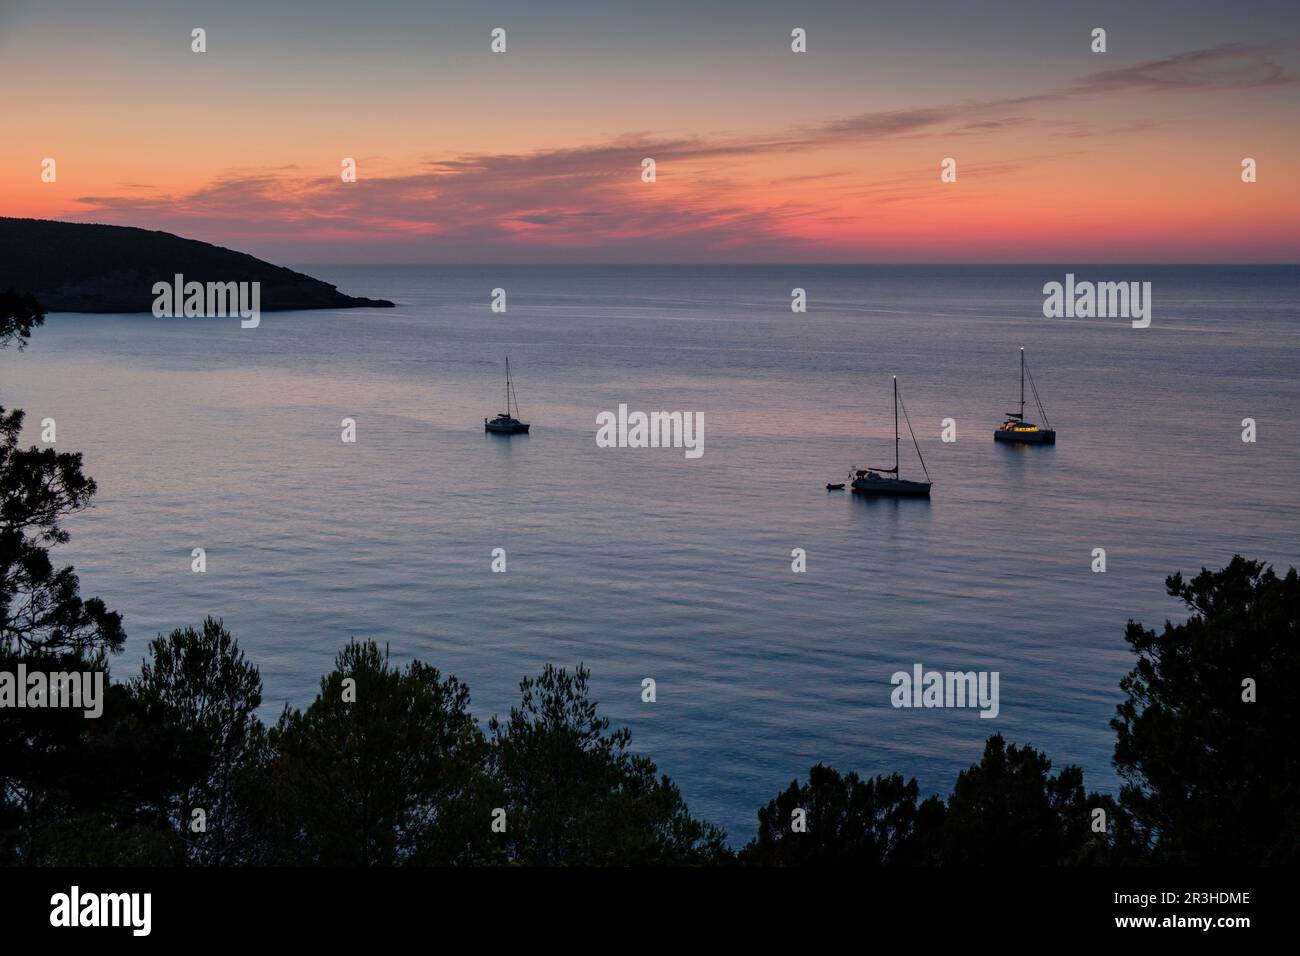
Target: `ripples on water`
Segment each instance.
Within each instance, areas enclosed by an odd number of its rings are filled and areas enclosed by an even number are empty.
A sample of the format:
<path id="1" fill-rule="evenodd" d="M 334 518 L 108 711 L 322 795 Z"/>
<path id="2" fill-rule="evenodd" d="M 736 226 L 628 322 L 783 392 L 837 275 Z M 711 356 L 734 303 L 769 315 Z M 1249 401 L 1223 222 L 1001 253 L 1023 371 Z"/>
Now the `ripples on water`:
<path id="1" fill-rule="evenodd" d="M 0 354 L 0 403 L 27 409 L 30 442 L 42 417 L 57 418 L 60 449 L 81 451 L 100 488 L 96 509 L 69 522 L 74 541 L 60 551 L 81 573 L 84 590 L 123 612 L 130 639 L 115 674 L 133 674 L 153 634 L 221 615 L 264 674 L 267 720 L 286 702 L 304 706 L 349 636 L 373 637 L 403 661 L 417 656 L 469 682 L 480 718 L 509 709 L 520 677 L 548 663 L 589 665 L 601 708 L 680 784 L 693 810 L 747 840 L 757 806 L 818 760 L 866 774 L 901 771 L 944 793 L 994 730 L 1086 769 L 1088 785 L 1113 791 L 1110 719 L 1130 657 L 1121 635 L 1130 616 L 1156 626 L 1181 611 L 1162 594 L 1167 573 L 1223 565 L 1235 551 L 1283 565 L 1298 564 L 1295 429 L 1300 406 L 1296 268 L 1073 268 L 1080 278 L 1153 280 L 1154 323 L 1137 331 L 1122 320 L 1043 319 L 1041 286 L 1067 269 L 314 267 L 307 270 L 355 294 L 394 298 L 399 309 L 267 314 L 256 331 L 231 320 L 166 320 L 143 316 L 52 316 L 25 353 Z M 823 489 L 855 465 L 888 463 L 893 450 L 889 376 L 896 373 L 935 484 L 932 501 L 869 501 Z M 974 710 L 893 710 L 889 675 L 919 661 L 928 668 L 1001 671 L 1001 716 L 987 721 Z M 679 450 L 599 449 L 594 442 L 596 413 L 619 406 L 704 412 L 705 455 L 689 462 Z M 1024 345 L 1059 442 L 1053 449 L 995 446 L 990 433 L 1018 394 L 1017 348 Z M 481 420 L 499 410 L 507 352 L 531 436 L 485 436 Z M 508 289 L 508 314 L 488 312 L 490 289 Z M 792 287 L 808 289 L 809 313 L 789 312 Z M 208 573 L 190 573 L 190 548 L 207 548 Z M 358 444 L 340 443 L 341 418 L 358 420 Z M 488 573 L 492 548 L 507 549 L 508 573 Z M 1258 444 L 1240 442 L 1242 417 L 1258 419 Z M 640 703 L 641 678 L 656 678 L 658 703 Z M 1107 549 L 1108 573 L 1089 572 L 1092 548 Z M 940 420 L 957 420 L 958 442 L 939 442 Z M 794 547 L 807 549 L 808 573 L 790 572 Z M 905 442 L 904 477 L 916 466 Z"/>

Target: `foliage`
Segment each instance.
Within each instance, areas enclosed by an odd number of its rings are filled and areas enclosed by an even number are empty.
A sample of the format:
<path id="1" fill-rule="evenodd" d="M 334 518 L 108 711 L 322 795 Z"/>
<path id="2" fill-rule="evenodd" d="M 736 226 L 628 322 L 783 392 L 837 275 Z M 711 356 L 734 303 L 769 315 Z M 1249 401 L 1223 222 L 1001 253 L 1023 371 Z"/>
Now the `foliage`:
<path id="1" fill-rule="evenodd" d="M 177 629 L 150 642 L 151 660 L 145 662 L 140 676 L 131 682 L 131 691 L 152 740 L 155 763 L 167 769 L 150 801 L 158 819 L 171 835 L 176 862 L 228 863 L 241 861 L 250 825 L 240 805 L 238 789 L 254 755 L 261 728 L 255 713 L 261 703 L 261 679 L 257 668 L 246 661 L 234 638 L 220 622 L 209 617 L 198 632 L 193 628 Z"/>
<path id="2" fill-rule="evenodd" d="M 1126 782 L 1120 800 L 1132 818 L 1145 850 L 1158 862 L 1168 864 L 1294 864 L 1300 861 L 1300 751 L 1293 739 L 1300 712 L 1300 587 L 1294 568 L 1281 578 L 1263 564 L 1236 556 L 1222 571 L 1203 570 L 1189 582 L 1177 573 L 1166 580 L 1167 592 L 1184 603 L 1190 615 L 1183 624 L 1166 623 L 1159 633 L 1130 620 L 1125 637 L 1139 661 L 1120 684 L 1127 696 L 1111 723 L 1116 732 L 1115 763 Z M 1247 702 L 1246 680 L 1253 681 L 1256 700 Z"/>
<path id="3" fill-rule="evenodd" d="M 25 346 L 33 329 L 43 324 L 45 316 L 45 310 L 31 293 L 21 293 L 12 288 L 0 292 L 0 350 L 14 344 L 20 352 Z"/>
<path id="4" fill-rule="evenodd" d="M 902 866 L 937 863 L 945 812 L 942 801 L 933 796 L 918 803 L 919 791 L 915 778 L 906 782 L 897 774 L 863 780 L 855 773 L 842 774 L 819 763 L 811 768 L 806 785 L 793 780 L 787 789 L 758 811 L 759 832 L 740 854 L 745 865 L 807 866 L 811 865 Z M 806 832 L 794 832 L 792 826 L 797 810 L 803 810 Z"/>
<path id="5" fill-rule="evenodd" d="M 287 709 L 270 736 L 268 765 L 270 819 L 277 824 L 268 848 L 277 861 L 317 864 L 388 865 L 399 863 L 481 862 L 488 854 L 488 785 L 483 773 L 487 743 L 469 711 L 469 690 L 463 683 L 417 661 L 397 669 L 372 641 L 352 642 L 337 657 L 335 670 L 322 680 L 319 695 L 304 712 Z"/>
<path id="6" fill-rule="evenodd" d="M 503 789 L 508 822 L 505 840 L 511 861 L 530 865 L 695 864 L 714 862 L 725 856 L 723 836 L 716 828 L 692 819 L 676 786 L 666 776 L 660 777 L 651 759 L 630 753 L 630 732 L 626 728 L 610 732 L 608 719 L 600 717 L 589 691 L 589 671 L 580 664 L 572 674 L 548 664 L 539 676 L 521 681 L 521 706 L 512 709 L 506 720 L 491 719 L 491 770 Z"/>

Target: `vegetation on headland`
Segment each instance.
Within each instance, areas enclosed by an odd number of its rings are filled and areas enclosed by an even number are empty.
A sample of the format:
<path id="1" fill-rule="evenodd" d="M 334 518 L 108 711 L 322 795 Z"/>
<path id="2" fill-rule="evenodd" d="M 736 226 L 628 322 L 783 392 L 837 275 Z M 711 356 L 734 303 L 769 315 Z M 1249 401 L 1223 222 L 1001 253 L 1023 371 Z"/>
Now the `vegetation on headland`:
<path id="1" fill-rule="evenodd" d="M 550 667 L 520 683 L 520 704 L 482 727 L 469 711 L 469 687 L 418 660 L 400 668 L 372 641 L 349 642 L 306 709 L 287 707 L 272 727 L 260 721 L 261 676 L 219 620 L 154 638 L 139 676 L 106 686 L 102 717 L 89 720 L 76 708 L 0 708 L 0 863 L 35 865 L 167 864 L 186 865 L 881 865 L 1294 864 L 1300 861 L 1300 752 L 1292 742 L 1300 696 L 1300 585 L 1294 568 L 1281 578 L 1261 564 L 1236 556 L 1225 569 L 1168 578 L 1168 593 L 1185 604 L 1190 617 L 1158 632 L 1129 621 L 1125 638 L 1137 657 L 1112 725 L 1117 735 L 1114 762 L 1125 783 L 1117 799 L 1088 792 L 1079 767 L 1054 768 L 1044 753 L 990 736 L 980 762 L 960 774 L 947 798 L 921 796 L 917 783 L 894 773 L 867 778 L 817 765 L 758 810 L 758 833 L 736 852 L 716 827 L 692 817 L 678 789 L 647 757 L 631 753 L 629 731 L 612 728 L 590 697 L 587 670 Z M 103 671 L 125 640 L 120 617 L 96 598 L 82 598 L 74 569 L 56 567 L 49 550 L 68 539 L 62 520 L 88 506 L 96 490 L 78 455 L 19 446 L 23 412 L 0 409 L 0 670 Z M 44 314 L 33 298 L 0 292 L 0 347 L 21 347 Z"/>
<path id="2" fill-rule="evenodd" d="M 125 226 L 0 217 L 0 289 L 19 281 L 52 312 L 124 313 L 151 312 L 155 300 L 154 283 L 172 283 L 178 273 L 188 282 L 259 283 L 260 311 L 392 307 L 391 301 L 347 295 L 328 283 L 286 267 L 278 266 L 244 253 L 160 231 Z M 182 303 L 173 305 L 179 315 Z"/>

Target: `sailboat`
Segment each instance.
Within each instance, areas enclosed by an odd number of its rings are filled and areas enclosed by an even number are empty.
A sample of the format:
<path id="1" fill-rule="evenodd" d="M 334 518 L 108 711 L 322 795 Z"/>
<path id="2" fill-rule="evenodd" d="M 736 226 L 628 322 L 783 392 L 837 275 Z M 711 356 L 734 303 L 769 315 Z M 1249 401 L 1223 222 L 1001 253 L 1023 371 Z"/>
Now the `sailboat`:
<path id="1" fill-rule="evenodd" d="M 502 434 L 528 433 L 530 425 L 519 420 L 517 416 L 519 411 L 509 367 L 509 361 L 507 356 L 506 361 L 506 411 L 500 413 L 493 419 L 484 419 L 485 431 Z"/>
<path id="2" fill-rule="evenodd" d="M 891 468 L 878 468 L 856 469 L 849 476 L 854 492 L 870 495 L 902 497 L 930 497 L 932 484 L 930 480 L 905 408 L 904 415 L 922 467 L 927 480 L 921 481 L 902 479 L 899 472 L 899 448 L 900 440 L 898 416 L 899 400 L 896 375 L 894 377 L 895 465 Z"/>
<path id="3" fill-rule="evenodd" d="M 995 441 L 1030 444 L 1055 444 L 1057 434 L 1051 428 L 1034 384 L 1032 374 L 1028 372 L 1031 390 L 1045 427 L 1024 420 L 1025 396 L 1025 380 L 1027 371 L 1023 346 L 1020 350 L 1020 363 L 1021 369 L 1019 413 L 1006 413 L 1006 420 L 994 433 Z"/>

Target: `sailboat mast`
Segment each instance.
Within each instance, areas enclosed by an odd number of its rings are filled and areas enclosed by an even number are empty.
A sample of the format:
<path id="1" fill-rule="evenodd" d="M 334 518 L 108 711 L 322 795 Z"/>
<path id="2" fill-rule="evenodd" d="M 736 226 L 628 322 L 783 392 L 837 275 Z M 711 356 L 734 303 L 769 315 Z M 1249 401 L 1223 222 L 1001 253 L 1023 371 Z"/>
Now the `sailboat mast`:
<path id="1" fill-rule="evenodd" d="M 1025 403 L 1024 390 L 1024 350 L 1021 346 L 1020 351 L 1020 417 L 1022 422 L 1024 419 L 1024 407 Z"/>
<path id="2" fill-rule="evenodd" d="M 896 456 L 894 473 L 896 478 L 901 477 L 899 473 L 899 446 L 898 409 L 897 384 L 896 376 L 893 376 L 894 403 L 895 439 L 895 446 Z"/>
<path id="3" fill-rule="evenodd" d="M 510 380 L 509 361 L 507 355 L 506 360 L 506 386 L 507 404 L 506 413 L 508 417 L 511 414 L 510 401 Z"/>

